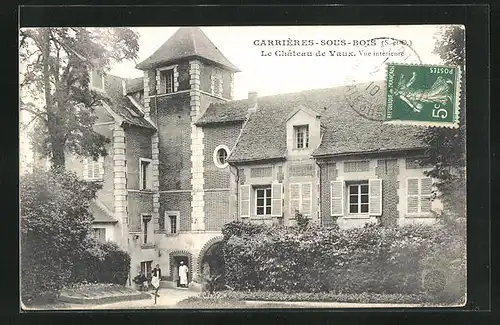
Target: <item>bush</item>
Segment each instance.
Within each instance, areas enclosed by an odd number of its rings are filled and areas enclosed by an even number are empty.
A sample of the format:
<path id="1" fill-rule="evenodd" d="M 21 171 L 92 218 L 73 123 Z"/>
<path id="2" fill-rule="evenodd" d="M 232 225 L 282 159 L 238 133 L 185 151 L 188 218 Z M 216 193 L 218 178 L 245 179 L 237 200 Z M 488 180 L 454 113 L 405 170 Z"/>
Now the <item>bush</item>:
<path id="1" fill-rule="evenodd" d="M 94 184 L 79 180 L 75 174 L 59 169 L 53 169 L 49 171 L 39 171 L 21 176 L 20 182 L 20 203 L 21 279 L 21 296 L 23 303 L 30 304 L 37 300 L 56 297 L 61 289 L 68 281 L 70 277 L 72 264 L 76 257 L 81 255 L 86 248 L 85 243 L 91 227 L 92 217 L 88 209 L 90 201 L 94 198 L 98 187 Z"/>
<path id="2" fill-rule="evenodd" d="M 89 237 L 88 240 L 93 241 L 93 245 L 89 245 L 89 247 L 75 263 L 72 271 L 71 282 L 85 282 L 112 283 L 125 285 L 127 280 L 130 268 L 130 255 L 126 252 L 120 249 L 116 243 L 112 242 L 101 242 Z"/>
<path id="3" fill-rule="evenodd" d="M 378 225 L 368 225 L 363 228 L 344 230 L 313 225 L 305 227 L 293 227 L 253 225 L 239 222 L 234 222 L 224 227 L 224 256 L 226 264 L 225 280 L 228 285 L 236 290 L 248 291 L 303 292 L 309 293 L 330 292 L 349 294 L 371 293 L 386 294 L 417 294 L 428 293 L 436 297 L 446 290 L 447 282 L 443 287 L 438 273 L 430 271 L 437 270 L 447 275 L 456 273 L 456 283 L 465 283 L 460 277 L 462 267 L 453 265 L 463 264 L 465 271 L 464 248 L 457 243 L 465 238 L 444 226 L 420 226 L 416 225 L 389 228 Z M 450 297 L 463 297 L 462 291 L 456 290 L 455 294 L 449 294 Z"/>

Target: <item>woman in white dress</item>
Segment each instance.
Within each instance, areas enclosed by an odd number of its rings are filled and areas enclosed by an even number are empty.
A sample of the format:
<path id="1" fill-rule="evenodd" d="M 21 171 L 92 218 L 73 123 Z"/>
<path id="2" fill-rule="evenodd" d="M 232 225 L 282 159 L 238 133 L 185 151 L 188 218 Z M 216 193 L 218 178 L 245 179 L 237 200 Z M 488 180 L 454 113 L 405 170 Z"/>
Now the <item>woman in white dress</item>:
<path id="1" fill-rule="evenodd" d="M 179 278 L 181 287 L 187 288 L 188 286 L 188 274 L 189 270 L 187 266 L 186 265 L 185 266 L 183 261 L 180 262 L 179 271 Z"/>

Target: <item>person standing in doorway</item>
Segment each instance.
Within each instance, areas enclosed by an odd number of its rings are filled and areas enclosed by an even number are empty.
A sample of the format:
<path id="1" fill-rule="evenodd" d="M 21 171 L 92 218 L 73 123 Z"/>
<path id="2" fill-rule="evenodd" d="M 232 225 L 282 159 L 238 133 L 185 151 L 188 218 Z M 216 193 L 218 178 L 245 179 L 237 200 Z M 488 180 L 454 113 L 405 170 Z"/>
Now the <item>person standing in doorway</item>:
<path id="1" fill-rule="evenodd" d="M 186 265 L 185 266 L 183 261 L 180 262 L 179 271 L 179 275 L 180 283 L 181 287 L 187 288 L 188 286 L 188 274 L 189 270 L 187 266 Z"/>
<path id="2" fill-rule="evenodd" d="M 151 283 L 153 286 L 155 290 L 154 294 L 155 296 L 155 305 L 157 301 L 157 297 L 159 297 L 159 296 L 158 292 L 160 283 L 161 275 L 161 270 L 159 266 L 159 264 L 157 264 L 155 268 L 152 271 L 152 278 Z"/>

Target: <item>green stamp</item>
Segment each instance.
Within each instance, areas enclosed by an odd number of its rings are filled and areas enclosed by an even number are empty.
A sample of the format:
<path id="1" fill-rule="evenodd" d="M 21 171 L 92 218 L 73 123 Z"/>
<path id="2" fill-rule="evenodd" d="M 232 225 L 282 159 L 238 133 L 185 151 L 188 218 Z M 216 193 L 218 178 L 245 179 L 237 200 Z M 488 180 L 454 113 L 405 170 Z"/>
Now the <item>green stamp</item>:
<path id="1" fill-rule="evenodd" d="M 403 124 L 429 126 L 458 127 L 459 113 L 460 71 L 459 67 L 426 65 L 410 65 L 390 63 L 387 66 L 387 74 L 386 78 L 387 87 L 385 123 L 394 124 Z"/>

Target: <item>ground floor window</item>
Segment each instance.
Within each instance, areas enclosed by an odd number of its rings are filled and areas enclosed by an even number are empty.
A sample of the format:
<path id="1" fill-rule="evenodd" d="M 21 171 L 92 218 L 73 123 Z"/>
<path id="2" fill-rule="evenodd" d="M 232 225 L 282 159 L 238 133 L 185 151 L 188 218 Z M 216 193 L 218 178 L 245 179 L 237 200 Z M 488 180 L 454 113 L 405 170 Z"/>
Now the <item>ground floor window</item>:
<path id="1" fill-rule="evenodd" d="M 93 228 L 94 237 L 99 240 L 104 242 L 105 240 L 106 242 L 106 229 L 104 228 Z"/>
<path id="2" fill-rule="evenodd" d="M 266 187 L 262 188 L 256 188 L 255 192 L 256 196 L 256 215 L 271 215 L 271 208 L 272 200 L 271 191 L 271 187 Z"/>
<path id="3" fill-rule="evenodd" d="M 369 188 L 368 183 L 364 183 L 360 184 L 352 184 L 348 185 L 349 205 L 349 214 L 365 213 L 369 213 Z"/>
<path id="4" fill-rule="evenodd" d="M 145 262 L 141 262 L 141 273 L 143 273 L 146 277 L 150 277 L 151 276 L 152 268 L 152 261 L 143 261 Z"/>

